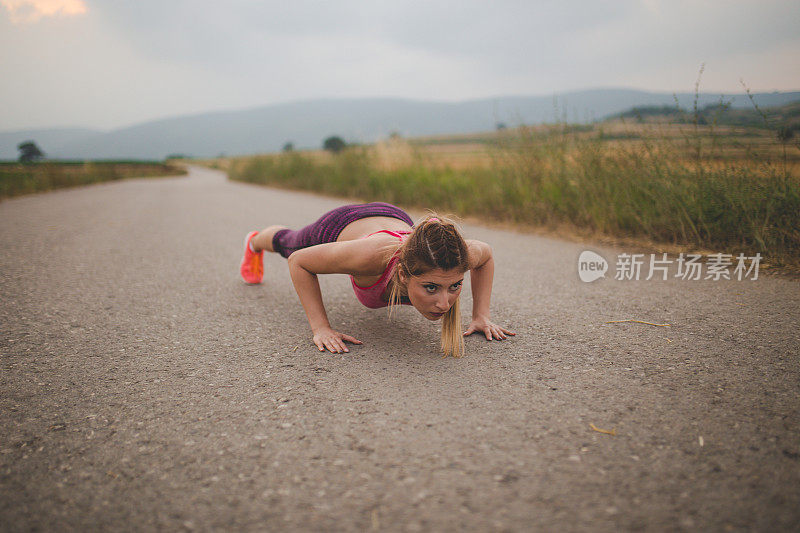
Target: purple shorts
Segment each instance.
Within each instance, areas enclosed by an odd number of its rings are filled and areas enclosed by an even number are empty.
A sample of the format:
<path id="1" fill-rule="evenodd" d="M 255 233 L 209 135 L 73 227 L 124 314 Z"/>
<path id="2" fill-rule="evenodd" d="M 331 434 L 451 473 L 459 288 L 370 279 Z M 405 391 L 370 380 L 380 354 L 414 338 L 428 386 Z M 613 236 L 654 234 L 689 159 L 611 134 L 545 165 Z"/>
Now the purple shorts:
<path id="1" fill-rule="evenodd" d="M 287 258 L 296 250 L 324 243 L 335 242 L 343 229 L 352 222 L 364 218 L 375 216 L 393 217 L 402 220 L 413 227 L 413 222 L 407 213 L 395 206 L 382 202 L 372 202 L 374 203 L 346 205 L 328 212 L 315 222 L 299 230 L 282 229 L 275 233 L 272 241 L 273 249 Z"/>

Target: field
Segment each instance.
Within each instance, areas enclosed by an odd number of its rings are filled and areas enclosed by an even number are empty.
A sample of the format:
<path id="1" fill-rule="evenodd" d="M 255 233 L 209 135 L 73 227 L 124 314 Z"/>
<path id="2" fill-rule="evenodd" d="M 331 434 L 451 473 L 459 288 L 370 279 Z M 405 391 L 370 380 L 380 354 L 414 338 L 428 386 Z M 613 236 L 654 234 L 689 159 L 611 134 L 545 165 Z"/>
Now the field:
<path id="1" fill-rule="evenodd" d="M 151 161 L 59 161 L 23 164 L 12 162 L 0 162 L 0 199 L 8 197 L 54 189 L 136 177 L 149 177 L 185 174 L 185 169 L 168 163 Z"/>
<path id="2" fill-rule="evenodd" d="M 639 124 L 618 120 L 596 126 L 562 127 L 544 126 L 470 135 L 415 138 L 404 142 L 400 139 L 390 140 L 376 145 L 382 163 L 389 166 L 406 164 L 419 155 L 429 164 L 441 168 L 471 169 L 476 167 L 491 168 L 504 149 L 512 148 L 524 139 L 542 141 L 560 135 L 560 141 L 573 141 L 576 148 L 585 148 L 588 143 L 601 142 L 606 150 L 618 150 L 623 153 L 644 152 L 651 150 L 669 151 L 669 156 L 687 162 L 700 162 L 706 165 L 740 163 L 777 167 L 795 176 L 800 176 L 800 149 L 796 143 L 780 143 L 769 130 L 731 126 L 697 126 L 654 122 Z"/>
<path id="3" fill-rule="evenodd" d="M 667 251 L 700 250 L 736 254 L 762 254 L 766 265 L 794 270 L 800 263 L 800 148 L 795 140 L 781 142 L 773 131 L 763 128 L 668 122 L 661 120 L 634 121 L 621 119 L 593 125 L 560 124 L 509 129 L 474 135 L 403 139 L 396 136 L 371 146 L 352 146 L 337 155 L 321 151 L 297 151 L 212 161 L 212 165 L 226 169 L 231 179 L 282 187 L 303 189 L 365 201 L 379 200 L 468 217 L 565 232 L 584 238 L 608 238 Z"/>

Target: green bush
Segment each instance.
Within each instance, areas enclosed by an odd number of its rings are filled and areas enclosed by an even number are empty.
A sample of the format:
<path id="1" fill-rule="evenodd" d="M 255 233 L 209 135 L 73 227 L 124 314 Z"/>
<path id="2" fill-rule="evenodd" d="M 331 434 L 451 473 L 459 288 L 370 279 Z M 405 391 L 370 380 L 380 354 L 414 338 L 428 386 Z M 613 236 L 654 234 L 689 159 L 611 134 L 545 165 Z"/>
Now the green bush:
<path id="1" fill-rule="evenodd" d="M 83 185 L 132 177 L 162 176 L 183 174 L 187 172 L 181 168 L 158 162 L 134 162 L 130 161 L 108 162 L 83 162 L 68 161 L 64 162 L 49 162 L 26 164 L 0 164 L 0 198 L 8 197 L 60 188 Z"/>

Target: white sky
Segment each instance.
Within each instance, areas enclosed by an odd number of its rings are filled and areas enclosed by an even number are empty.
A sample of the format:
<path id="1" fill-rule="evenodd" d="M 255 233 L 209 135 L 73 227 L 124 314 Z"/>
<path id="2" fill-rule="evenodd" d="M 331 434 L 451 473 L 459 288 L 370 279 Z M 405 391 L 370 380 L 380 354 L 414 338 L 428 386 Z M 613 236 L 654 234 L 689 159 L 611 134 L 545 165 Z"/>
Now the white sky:
<path id="1" fill-rule="evenodd" d="M 600 87 L 620 87 L 667 92 L 692 92 L 701 64 L 705 64 L 701 92 L 742 92 L 741 78 L 753 92 L 800 90 L 800 0 L 609 0 L 494 0 L 339 1 L 205 0 L 0 0 L 0 130 L 65 126 L 112 128 L 161 117 L 215 110 L 244 108 L 309 98 L 382 96 L 451 101 L 507 95 L 542 95 Z"/>

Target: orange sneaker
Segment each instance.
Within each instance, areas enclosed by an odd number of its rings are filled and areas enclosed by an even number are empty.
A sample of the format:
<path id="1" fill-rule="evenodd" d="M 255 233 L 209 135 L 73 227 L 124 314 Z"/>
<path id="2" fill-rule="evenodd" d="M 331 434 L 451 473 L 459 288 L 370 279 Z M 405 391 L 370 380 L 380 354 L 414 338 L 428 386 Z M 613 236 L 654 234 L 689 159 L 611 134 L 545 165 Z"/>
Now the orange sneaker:
<path id="1" fill-rule="evenodd" d="M 249 284 L 260 284 L 263 278 L 263 250 L 256 253 L 251 250 L 249 244 L 253 237 L 259 233 L 258 231 L 253 231 L 246 236 L 244 246 L 244 255 L 241 263 L 240 270 L 241 275 L 244 281 Z"/>

